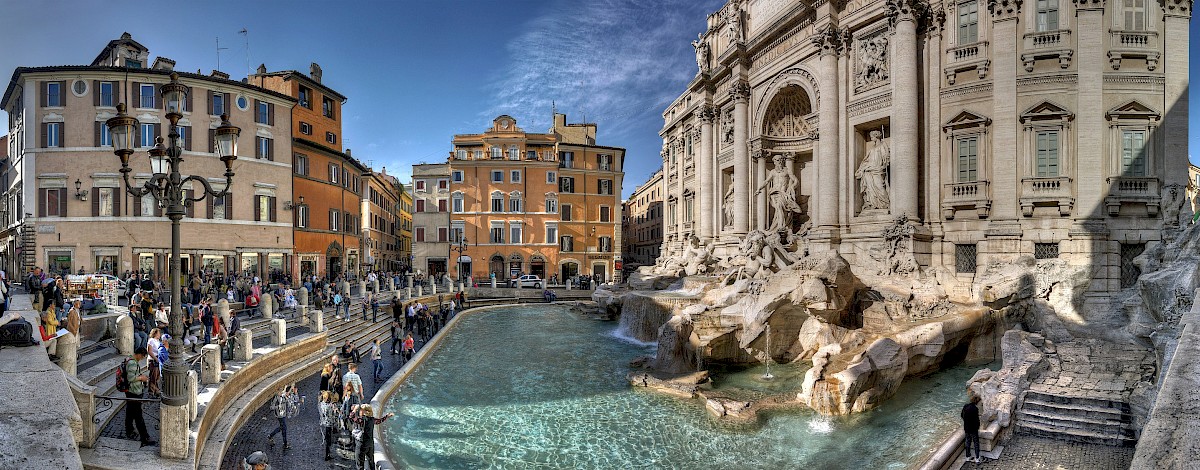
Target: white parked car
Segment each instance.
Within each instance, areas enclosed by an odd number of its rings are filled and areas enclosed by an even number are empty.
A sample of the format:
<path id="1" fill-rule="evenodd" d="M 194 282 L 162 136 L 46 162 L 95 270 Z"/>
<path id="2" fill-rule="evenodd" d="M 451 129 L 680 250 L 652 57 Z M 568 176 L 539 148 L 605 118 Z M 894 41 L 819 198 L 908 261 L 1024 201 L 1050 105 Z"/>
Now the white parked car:
<path id="1" fill-rule="evenodd" d="M 545 288 L 545 281 L 536 275 L 524 275 L 519 278 L 510 280 L 509 285 L 511 287 L 515 287 L 519 286 L 523 288 Z"/>

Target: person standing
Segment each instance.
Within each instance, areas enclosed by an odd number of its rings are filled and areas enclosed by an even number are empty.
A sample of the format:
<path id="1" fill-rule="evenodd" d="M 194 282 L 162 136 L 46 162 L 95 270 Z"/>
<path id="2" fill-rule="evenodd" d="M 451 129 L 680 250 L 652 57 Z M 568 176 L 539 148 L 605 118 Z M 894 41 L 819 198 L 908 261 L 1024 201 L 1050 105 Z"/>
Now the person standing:
<path id="1" fill-rule="evenodd" d="M 135 349 L 133 358 L 126 359 L 125 370 L 126 379 L 129 388 L 124 392 L 126 397 L 132 399 L 143 399 L 146 385 L 149 380 L 147 359 L 146 355 L 147 351 L 143 346 Z M 126 436 L 132 435 L 135 427 L 142 447 L 156 445 L 155 441 L 151 440 L 144 420 L 142 409 L 142 402 L 138 400 L 129 400 L 126 405 L 124 425 Z"/>
<path id="2" fill-rule="evenodd" d="M 340 293 L 334 293 L 332 299 L 334 310 L 335 318 L 339 318 L 339 313 L 343 299 Z"/>
<path id="3" fill-rule="evenodd" d="M 342 381 L 349 392 L 348 399 L 354 401 L 355 404 L 361 403 L 364 398 L 363 385 L 360 377 L 357 373 L 357 363 L 353 362 L 348 364 L 348 371 L 344 376 Z"/>
<path id="4" fill-rule="evenodd" d="M 276 429 L 271 432 L 268 437 L 268 443 L 273 445 L 273 439 L 276 434 L 282 432 L 284 444 L 284 449 L 290 449 L 287 430 L 287 419 L 295 417 L 298 413 L 300 399 L 297 394 L 296 386 L 293 384 L 284 386 L 274 400 L 272 408 L 278 420 L 279 424 Z"/>
<path id="5" fill-rule="evenodd" d="M 324 460 L 331 460 L 330 451 L 331 445 L 334 445 L 338 427 L 342 420 L 341 414 L 335 398 L 336 394 L 327 390 L 321 392 L 319 407 L 319 423 L 322 428 L 323 434 L 323 444 Z"/>
<path id="6" fill-rule="evenodd" d="M 362 316 L 365 323 L 368 319 L 367 314 L 370 308 L 372 301 L 373 293 L 367 293 L 363 296 L 361 304 L 362 310 Z"/>
<path id="7" fill-rule="evenodd" d="M 382 356 L 381 339 L 377 337 L 374 342 L 370 351 L 373 363 L 373 378 L 376 383 L 380 382 L 382 380 L 383 372 L 383 363 Z"/>
<path id="8" fill-rule="evenodd" d="M 374 468 L 373 430 L 375 425 L 378 425 L 394 415 L 394 413 L 389 413 L 380 418 L 375 418 L 371 405 L 368 404 L 358 405 L 357 411 L 353 420 L 357 428 L 355 432 L 357 444 L 357 451 L 355 454 L 355 470 Z"/>
<path id="9" fill-rule="evenodd" d="M 402 346 L 403 340 L 400 335 L 401 331 L 401 324 L 395 319 L 391 324 L 390 330 L 391 336 L 391 345 L 390 347 L 392 355 L 398 355 Z"/>
<path id="10" fill-rule="evenodd" d="M 414 354 L 414 346 L 415 342 L 410 331 L 410 333 L 406 334 L 403 344 L 403 354 L 404 362 L 406 363 L 411 360 Z"/>
<path id="11" fill-rule="evenodd" d="M 970 394 L 970 402 L 964 405 L 960 414 L 963 421 L 965 437 L 965 445 L 964 455 L 967 460 L 977 463 L 981 461 L 979 442 L 979 431 L 980 423 L 978 405 L 980 399 L 977 394 Z M 974 457 L 972 460 L 972 447 L 974 450 Z"/>

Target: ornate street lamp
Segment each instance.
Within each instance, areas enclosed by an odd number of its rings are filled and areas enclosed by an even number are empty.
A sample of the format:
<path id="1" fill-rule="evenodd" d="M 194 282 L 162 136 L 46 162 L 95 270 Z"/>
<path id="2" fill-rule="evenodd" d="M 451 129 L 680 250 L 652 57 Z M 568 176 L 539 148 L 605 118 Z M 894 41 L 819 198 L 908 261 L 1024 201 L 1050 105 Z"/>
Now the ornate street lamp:
<path id="1" fill-rule="evenodd" d="M 463 272 L 463 259 L 462 261 L 463 254 L 467 248 L 468 242 L 465 236 L 459 238 L 458 243 L 454 245 L 451 245 L 451 250 L 459 253 L 459 256 L 457 260 L 458 264 L 458 273 L 461 281 L 466 282 L 467 277 Z"/>
<path id="2" fill-rule="evenodd" d="M 169 143 L 166 147 L 161 136 L 155 136 L 155 144 L 148 152 L 153 174 L 150 180 L 138 187 L 130 181 L 130 157 L 134 152 L 139 125 L 137 119 L 126 114 L 126 104 L 120 103 L 117 107 L 118 115 L 105 122 L 112 136 L 114 152 L 121 160 L 121 172 L 127 192 L 134 197 L 152 196 L 164 210 L 171 223 L 171 255 L 169 272 L 170 278 L 169 349 L 174 357 L 164 365 L 162 403 L 171 406 L 187 405 L 191 397 L 187 392 L 186 379 L 188 368 L 182 359 L 184 330 L 181 304 L 180 251 L 180 221 L 186 213 L 185 205 L 201 201 L 206 197 L 222 197 L 229 194 L 234 174 L 232 164 L 237 158 L 237 140 L 241 129 L 230 124 L 227 115 L 221 115 L 222 123 L 215 131 L 215 150 L 225 167 L 225 184 L 221 191 L 214 190 L 206 178 L 194 175 L 183 178 L 179 167 L 183 161 L 178 122 L 182 117 L 183 104 L 187 98 L 187 88 L 179 83 L 177 74 L 172 72 L 170 83 L 161 86 L 160 91 L 166 105 L 166 116 L 170 123 L 168 137 Z M 204 191 L 193 197 L 186 197 L 183 187 L 189 181 L 204 187 Z"/>

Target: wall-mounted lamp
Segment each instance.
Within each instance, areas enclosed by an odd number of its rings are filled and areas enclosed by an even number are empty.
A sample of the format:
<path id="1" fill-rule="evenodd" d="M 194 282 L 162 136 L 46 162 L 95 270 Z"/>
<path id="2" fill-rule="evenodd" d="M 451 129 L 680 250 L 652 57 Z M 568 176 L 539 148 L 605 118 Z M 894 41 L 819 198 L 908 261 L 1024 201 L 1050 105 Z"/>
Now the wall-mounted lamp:
<path id="1" fill-rule="evenodd" d="M 75 194 L 76 198 L 82 201 L 86 201 L 88 196 L 88 192 L 81 189 L 82 181 L 78 179 L 75 182 L 76 193 Z"/>
<path id="2" fill-rule="evenodd" d="M 304 205 L 305 201 L 304 196 L 299 196 L 299 200 L 297 204 L 290 201 L 285 202 L 283 206 L 284 210 L 292 210 L 298 205 Z"/>

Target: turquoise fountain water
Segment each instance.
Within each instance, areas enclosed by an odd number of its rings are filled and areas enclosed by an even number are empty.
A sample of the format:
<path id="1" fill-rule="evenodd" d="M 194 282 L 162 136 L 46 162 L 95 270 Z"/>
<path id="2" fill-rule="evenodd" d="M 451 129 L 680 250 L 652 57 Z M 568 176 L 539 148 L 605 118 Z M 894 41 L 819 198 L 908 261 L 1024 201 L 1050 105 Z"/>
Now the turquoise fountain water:
<path id="1" fill-rule="evenodd" d="M 399 468 L 726 468 L 904 469 L 927 458 L 930 448 L 955 428 L 964 384 L 976 368 L 954 368 L 923 379 L 906 381 L 896 397 L 875 411 L 843 418 L 827 418 L 802 410 L 770 413 L 759 425 L 734 427 L 709 418 L 700 402 L 675 399 L 630 387 L 625 380 L 629 360 L 654 352 L 646 345 L 623 341 L 614 336 L 615 324 L 585 320 L 557 305 L 506 308 L 464 317 L 429 359 L 419 365 L 387 402 L 386 409 L 398 415 L 384 424 L 387 452 Z M 787 379 L 789 366 L 776 366 L 776 383 Z"/>

